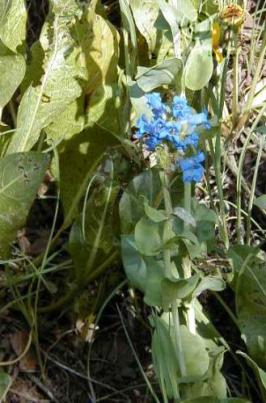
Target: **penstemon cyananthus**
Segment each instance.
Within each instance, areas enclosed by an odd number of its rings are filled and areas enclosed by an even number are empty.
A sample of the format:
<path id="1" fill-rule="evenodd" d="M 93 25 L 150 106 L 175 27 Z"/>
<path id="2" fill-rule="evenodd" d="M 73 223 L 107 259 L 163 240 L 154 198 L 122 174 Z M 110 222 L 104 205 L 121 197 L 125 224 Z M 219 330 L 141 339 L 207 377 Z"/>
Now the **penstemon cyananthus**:
<path id="1" fill-rule="evenodd" d="M 204 173 L 204 154 L 200 148 L 200 136 L 211 128 L 207 112 L 196 113 L 184 97 L 175 96 L 171 103 L 163 103 L 159 93 L 146 94 L 147 105 L 151 111 L 149 116 L 143 115 L 137 122 L 135 135 L 140 141 L 140 145 L 151 158 L 153 167 L 146 170 L 131 182 L 121 198 L 120 209 L 122 236 L 122 254 L 124 267 L 130 283 L 144 293 L 144 302 L 152 308 L 150 320 L 153 329 L 152 344 L 152 355 L 164 402 L 173 399 L 178 402 L 205 396 L 226 397 L 226 383 L 220 371 L 223 359 L 224 349 L 216 344 L 218 336 L 211 327 L 198 300 L 198 296 L 206 289 L 218 291 L 224 288 L 223 279 L 218 275 L 206 275 L 198 269 L 196 262 L 203 262 L 209 251 L 215 249 L 215 227 L 217 219 L 216 214 L 191 196 L 191 182 L 200 182 Z"/>

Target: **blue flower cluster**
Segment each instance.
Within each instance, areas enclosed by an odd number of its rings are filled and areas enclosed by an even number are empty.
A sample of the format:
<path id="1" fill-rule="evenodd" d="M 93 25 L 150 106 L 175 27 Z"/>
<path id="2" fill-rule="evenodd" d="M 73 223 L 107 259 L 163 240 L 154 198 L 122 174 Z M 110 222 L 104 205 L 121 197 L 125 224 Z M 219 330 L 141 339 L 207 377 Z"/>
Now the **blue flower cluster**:
<path id="1" fill-rule="evenodd" d="M 172 103 L 168 105 L 162 102 L 161 95 L 155 92 L 146 95 L 147 103 L 152 113 L 152 117 L 150 120 L 144 115 L 139 119 L 136 125 L 137 128 L 136 135 L 139 139 L 143 139 L 146 148 L 150 151 L 154 151 L 157 147 L 166 142 L 169 146 L 177 152 L 179 156 L 177 163 L 183 174 L 183 178 L 184 182 L 199 182 L 203 175 L 204 169 L 201 163 L 204 161 L 204 154 L 198 150 L 199 142 L 199 128 L 210 129 L 207 111 L 196 113 L 194 109 L 188 105 L 186 98 L 178 96 L 174 97 Z"/>

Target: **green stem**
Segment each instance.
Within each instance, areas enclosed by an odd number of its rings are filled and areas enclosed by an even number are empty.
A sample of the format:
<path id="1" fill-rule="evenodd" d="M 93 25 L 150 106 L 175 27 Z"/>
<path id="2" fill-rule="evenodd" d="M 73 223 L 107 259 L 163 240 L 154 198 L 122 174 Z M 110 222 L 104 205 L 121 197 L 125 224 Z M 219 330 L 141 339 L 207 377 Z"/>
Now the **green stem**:
<path id="1" fill-rule="evenodd" d="M 239 73 L 238 69 L 239 67 L 239 59 L 238 38 L 238 34 L 236 31 L 234 34 L 234 44 L 235 52 L 233 62 L 233 85 L 232 112 L 232 119 L 233 127 L 236 127 L 238 119 L 238 101 L 239 95 L 238 91 L 239 85 L 239 81 L 238 77 Z"/>
<path id="2" fill-rule="evenodd" d="M 252 183 L 250 198 L 249 198 L 247 222 L 247 226 L 246 241 L 247 245 L 250 245 L 251 237 L 251 221 L 252 211 L 254 199 L 256 188 L 258 174 L 260 162 L 262 154 L 264 144 L 264 140 L 262 136 L 260 139 L 260 146 L 258 152 Z"/>
<path id="3" fill-rule="evenodd" d="M 209 141 L 209 145 L 213 161 L 214 167 L 217 186 L 220 204 L 220 219 L 221 221 L 219 227 L 222 239 L 227 250 L 229 247 L 229 240 L 226 222 L 225 207 L 223 192 L 221 168 L 221 138 L 220 131 L 218 131 L 216 136 L 215 151 L 213 145 L 211 138 Z"/>
<path id="4" fill-rule="evenodd" d="M 187 322 L 188 328 L 192 334 L 196 334 L 196 325 L 195 314 L 194 305 L 193 301 L 191 301 L 188 306 L 187 315 Z M 184 184 L 184 206 L 185 210 L 189 213 L 191 212 L 191 183 L 189 182 Z M 189 256 L 188 255 L 184 257 L 182 261 L 182 265 L 184 273 L 184 278 L 187 279 L 191 277 L 192 275 L 191 264 L 191 260 Z M 185 229 L 189 230 L 189 224 L 185 222 L 184 228 L 185 226 Z"/>
<path id="5" fill-rule="evenodd" d="M 177 349 L 178 359 L 180 368 L 181 376 L 185 377 L 187 373 L 186 371 L 186 367 L 184 355 L 183 350 L 181 333 L 180 328 L 179 312 L 178 307 L 177 301 L 175 300 L 172 304 L 172 313 L 173 321 L 175 332 L 174 331 L 175 337 L 175 341 Z"/>
<path id="6" fill-rule="evenodd" d="M 186 372 L 185 362 L 180 328 L 179 313 L 178 305 L 176 300 L 171 304 L 173 323 L 174 329 L 175 341 L 177 352 L 178 361 L 180 369 L 181 375 L 182 377 L 185 376 Z M 164 200 L 165 208 L 166 212 L 169 217 L 165 223 L 166 229 L 166 232 L 171 224 L 170 217 L 172 213 L 172 204 L 170 195 L 169 190 L 169 183 L 167 175 L 165 172 L 161 172 L 161 180 L 163 191 Z M 168 248 L 163 250 L 163 254 L 165 269 L 165 274 L 167 278 L 171 277 L 171 253 Z"/>

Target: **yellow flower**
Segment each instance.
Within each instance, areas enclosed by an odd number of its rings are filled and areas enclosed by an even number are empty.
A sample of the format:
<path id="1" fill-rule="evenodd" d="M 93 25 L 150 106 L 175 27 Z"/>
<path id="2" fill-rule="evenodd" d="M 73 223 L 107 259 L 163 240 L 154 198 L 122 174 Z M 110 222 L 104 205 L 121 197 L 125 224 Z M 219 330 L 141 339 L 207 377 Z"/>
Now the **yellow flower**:
<path id="1" fill-rule="evenodd" d="M 217 62 L 220 63 L 222 62 L 224 58 L 221 49 L 220 51 L 220 47 L 222 40 L 222 29 L 220 24 L 217 21 L 213 23 L 212 28 L 212 48 L 216 58 Z"/>
<path id="2" fill-rule="evenodd" d="M 219 48 L 221 37 L 221 28 L 219 23 L 218 22 L 214 22 L 212 26 L 212 47 L 215 49 Z"/>

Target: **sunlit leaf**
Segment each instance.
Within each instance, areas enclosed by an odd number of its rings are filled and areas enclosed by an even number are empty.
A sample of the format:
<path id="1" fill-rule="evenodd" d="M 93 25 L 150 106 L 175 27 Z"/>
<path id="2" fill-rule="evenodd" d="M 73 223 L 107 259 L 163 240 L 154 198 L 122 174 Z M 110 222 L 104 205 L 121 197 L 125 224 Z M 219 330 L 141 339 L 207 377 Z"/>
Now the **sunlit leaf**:
<path id="1" fill-rule="evenodd" d="M 24 43 L 26 36 L 26 27 L 27 15 L 26 8 L 24 0 L 0 0 L 0 39 L 4 44 L 7 47 L 14 52 L 16 52 L 18 47 Z"/>
<path id="2" fill-rule="evenodd" d="M 8 156 L 0 160 L 0 248 L 0 257 L 2 258 L 8 255 L 10 244 L 15 238 L 17 230 L 21 228 L 25 223 L 28 212 L 35 197 L 37 190 L 41 183 L 48 164 L 48 158 L 45 154 L 30 152 L 32 153 L 19 153 Z"/>
<path id="3" fill-rule="evenodd" d="M 19 107 L 17 121 L 17 130 L 12 139 L 8 151 L 10 153 L 30 150 L 38 140 L 41 130 L 52 122 L 56 116 L 63 112 L 67 106 L 80 96 L 81 92 L 81 88 L 77 80 L 78 76 L 81 74 L 80 69 L 77 65 L 75 53 L 73 49 L 74 41 L 71 35 L 70 28 L 72 21 L 72 16 L 67 25 L 67 17 L 63 18 L 60 14 L 52 14 L 53 9 L 44 28 L 40 40 L 44 54 L 43 67 L 45 71 L 38 86 L 30 85 L 23 96 Z"/>
<path id="4" fill-rule="evenodd" d="M 194 91 L 202 89 L 209 81 L 212 75 L 213 71 L 213 64 L 211 42 L 208 45 L 206 40 L 203 44 L 198 41 L 193 48 L 190 53 L 185 67 L 185 84 L 187 88 Z"/>
<path id="5" fill-rule="evenodd" d="M 130 6 L 132 10 L 135 22 L 139 31 L 143 36 L 147 42 L 150 53 L 154 52 L 157 44 L 156 43 L 158 35 L 158 31 L 156 28 L 155 23 L 158 17 L 159 11 L 159 7 L 157 3 L 151 0 L 130 0 Z"/>
<path id="6" fill-rule="evenodd" d="M 3 108 L 9 101 L 20 84 L 23 79 L 25 73 L 26 67 L 24 57 L 20 54 L 16 54 L 11 51 L 2 44 L 0 42 L 0 89 L 1 87 L 0 96 L 0 108 Z"/>
<path id="7" fill-rule="evenodd" d="M 182 69 L 182 61 L 176 58 L 171 58 L 173 59 L 168 59 L 164 61 L 160 64 L 153 67 L 149 69 L 148 68 L 144 69 L 144 67 L 141 71 L 137 76 L 137 83 L 140 88 L 145 92 L 149 92 L 163 85 L 174 85 L 176 81 L 181 79 Z"/>

